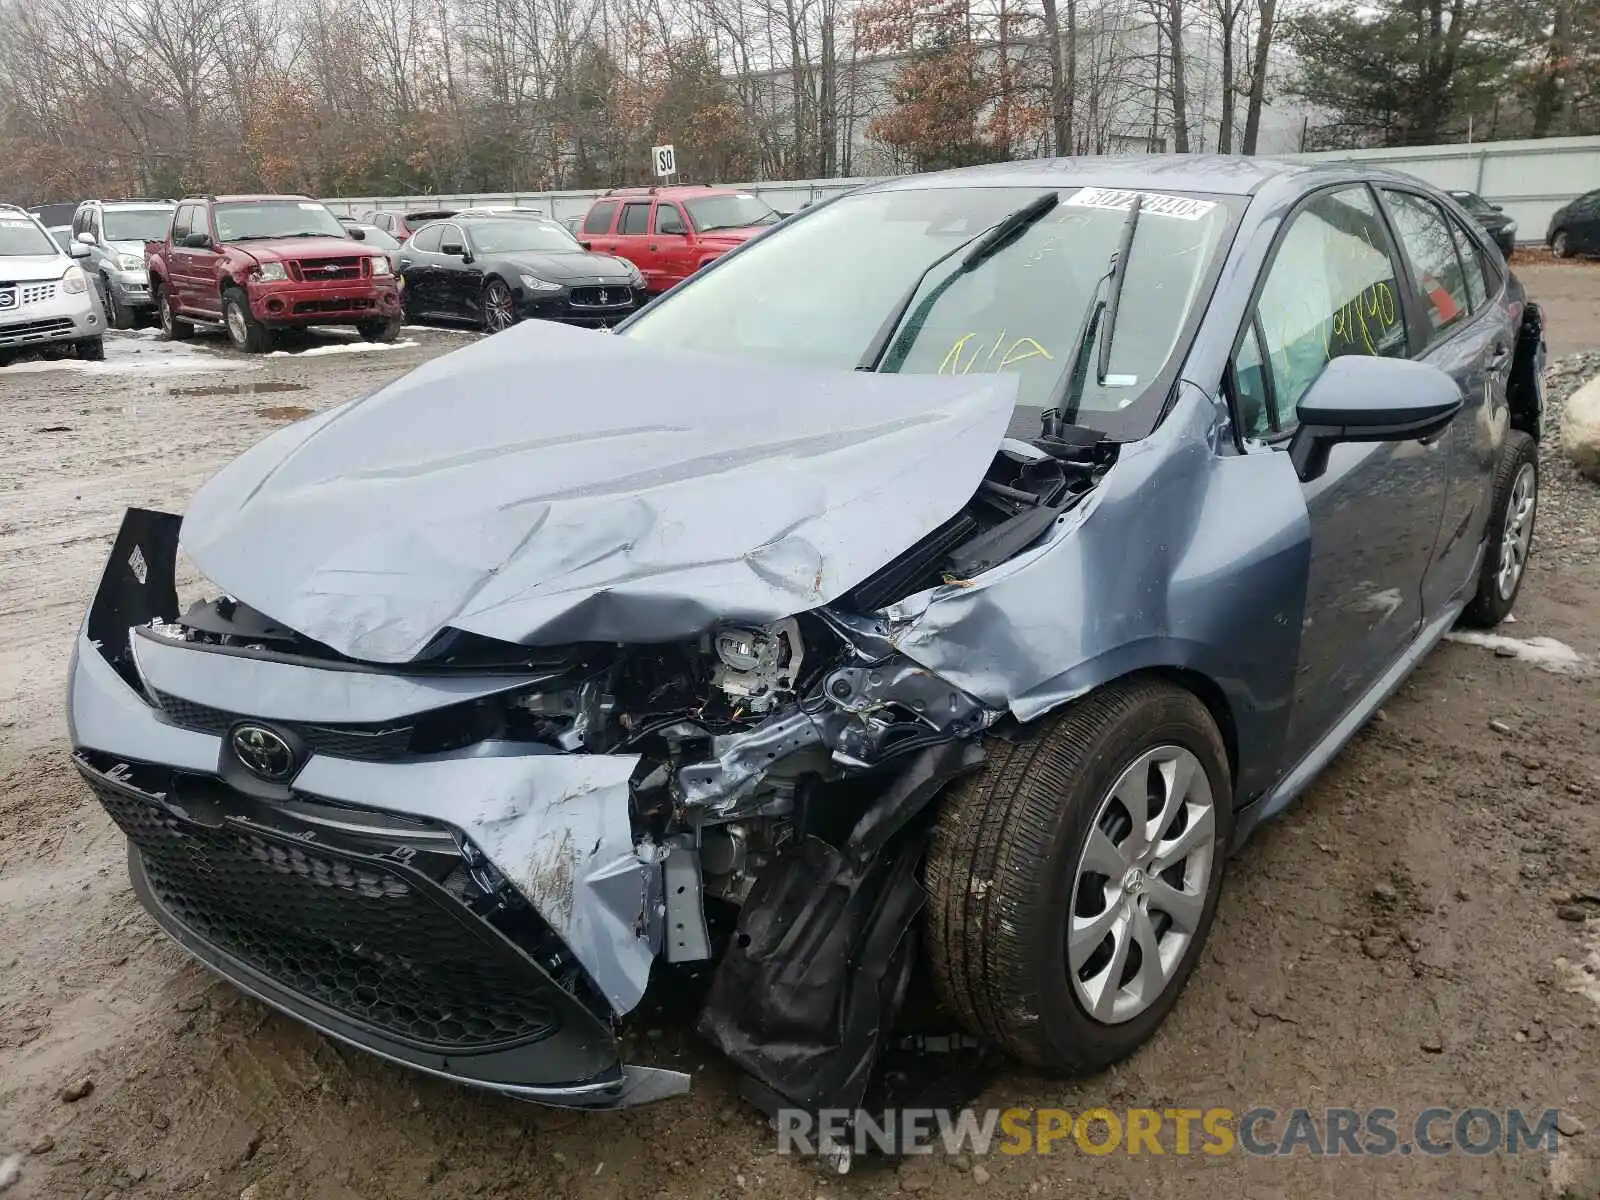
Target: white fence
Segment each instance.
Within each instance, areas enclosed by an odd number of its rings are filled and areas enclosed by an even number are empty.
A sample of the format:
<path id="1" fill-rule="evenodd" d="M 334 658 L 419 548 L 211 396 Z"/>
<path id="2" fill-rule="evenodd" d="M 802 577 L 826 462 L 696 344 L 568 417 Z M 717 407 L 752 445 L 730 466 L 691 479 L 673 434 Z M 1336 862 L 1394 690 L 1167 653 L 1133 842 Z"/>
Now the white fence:
<path id="1" fill-rule="evenodd" d="M 1600 137 L 1572 137 L 1409 148 L 1327 152 L 1283 157 L 1310 160 L 1365 161 L 1408 172 L 1442 188 L 1471 190 L 1504 208 L 1517 222 L 1519 241 L 1542 242 L 1553 210 L 1581 193 L 1600 188 Z M 534 207 L 558 219 L 582 215 L 602 189 L 536 192 L 329 198 L 326 203 L 336 212 L 355 215 L 374 209 L 389 209 L 507 205 Z M 867 178 L 837 178 L 812 180 L 751 182 L 734 185 L 759 195 L 779 211 L 787 212 L 875 180 Z"/>

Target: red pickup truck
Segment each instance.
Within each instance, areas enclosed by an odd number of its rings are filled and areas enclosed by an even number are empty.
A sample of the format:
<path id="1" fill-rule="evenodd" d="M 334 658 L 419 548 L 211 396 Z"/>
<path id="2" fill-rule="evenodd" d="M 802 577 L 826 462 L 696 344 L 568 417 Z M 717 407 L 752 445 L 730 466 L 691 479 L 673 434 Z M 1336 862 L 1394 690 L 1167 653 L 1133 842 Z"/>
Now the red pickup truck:
<path id="1" fill-rule="evenodd" d="M 188 339 L 197 323 L 222 324 L 236 348 L 254 353 L 271 348 L 276 331 L 313 325 L 352 325 L 369 341 L 393 341 L 401 328 L 401 285 L 384 253 L 362 247 L 363 233 L 346 229 L 324 205 L 304 196 L 240 195 L 190 198 L 178 203 L 166 240 L 146 242 L 146 260 L 153 297 L 165 337 Z"/>
<path id="2" fill-rule="evenodd" d="M 782 216 L 753 193 L 705 186 L 661 186 L 612 189 L 593 202 L 577 235 L 587 249 L 627 259 L 644 274 L 647 292 L 657 295 L 680 283 L 708 263 L 777 223 Z"/>

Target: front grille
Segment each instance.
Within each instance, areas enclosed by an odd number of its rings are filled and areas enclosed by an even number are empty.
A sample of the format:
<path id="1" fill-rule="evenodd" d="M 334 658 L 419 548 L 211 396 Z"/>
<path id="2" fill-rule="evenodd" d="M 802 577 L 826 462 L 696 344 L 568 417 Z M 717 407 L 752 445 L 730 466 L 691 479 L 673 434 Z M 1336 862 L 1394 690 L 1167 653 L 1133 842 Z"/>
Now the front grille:
<path id="1" fill-rule="evenodd" d="M 353 723 L 328 726 L 286 722 L 279 722 L 299 736 L 310 753 L 366 761 L 388 761 L 402 757 L 410 752 L 414 724 L 409 722 L 385 724 L 363 724 Z M 198 732 L 221 736 L 238 722 L 250 719 L 248 715 L 209 707 L 169 694 L 157 691 L 153 693 L 159 707 L 171 723 Z"/>
<path id="2" fill-rule="evenodd" d="M 64 334 L 70 334 L 74 328 L 71 320 L 66 317 L 0 325 L 0 347 L 41 341 Z"/>
<path id="3" fill-rule="evenodd" d="M 338 298 L 321 300 L 296 302 L 293 307 L 296 314 L 313 313 L 336 313 L 362 311 L 373 309 L 377 304 L 373 298 Z"/>
<path id="4" fill-rule="evenodd" d="M 368 259 L 364 257 L 339 257 L 304 259 L 290 262 L 288 266 L 291 277 L 297 280 L 308 282 L 329 282 L 359 279 L 363 277 Z"/>
<path id="5" fill-rule="evenodd" d="M 0 294 L 10 298 L 0 303 L 5 308 L 21 307 L 44 302 L 55 298 L 58 288 L 58 281 L 45 281 L 47 282 L 7 285 Z"/>
<path id="6" fill-rule="evenodd" d="M 616 308 L 632 304 L 632 290 L 625 286 L 606 287 L 590 286 L 573 287 L 570 292 L 570 303 L 575 307 Z"/>
<path id="7" fill-rule="evenodd" d="M 433 1052 L 464 1053 L 536 1041 L 554 1034 L 560 1024 L 549 980 L 467 906 L 484 898 L 452 843 L 459 865 L 443 886 L 402 863 L 395 836 L 385 842 L 380 828 L 358 836 L 370 843 L 361 850 L 325 844 L 322 833 L 292 835 L 238 814 L 203 823 L 188 814 L 203 808 L 203 800 L 173 804 L 85 767 L 84 774 L 104 807 L 136 848 L 153 899 L 169 916 L 198 937 L 295 994 L 398 1041 Z M 228 808 L 245 809 L 245 802 L 226 792 Z"/>

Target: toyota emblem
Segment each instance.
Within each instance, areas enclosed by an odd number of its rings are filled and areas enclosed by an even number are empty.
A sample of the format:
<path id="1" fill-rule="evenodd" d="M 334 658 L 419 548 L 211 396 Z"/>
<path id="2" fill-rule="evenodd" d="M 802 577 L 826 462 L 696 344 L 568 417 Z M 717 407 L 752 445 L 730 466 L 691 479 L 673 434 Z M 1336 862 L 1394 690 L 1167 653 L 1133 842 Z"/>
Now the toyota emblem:
<path id="1" fill-rule="evenodd" d="M 296 755 L 289 743 L 282 735 L 267 727 L 253 724 L 243 724 L 234 728 L 231 735 L 231 745 L 240 762 L 253 774 L 268 782 L 281 782 L 293 775 L 296 765 Z"/>

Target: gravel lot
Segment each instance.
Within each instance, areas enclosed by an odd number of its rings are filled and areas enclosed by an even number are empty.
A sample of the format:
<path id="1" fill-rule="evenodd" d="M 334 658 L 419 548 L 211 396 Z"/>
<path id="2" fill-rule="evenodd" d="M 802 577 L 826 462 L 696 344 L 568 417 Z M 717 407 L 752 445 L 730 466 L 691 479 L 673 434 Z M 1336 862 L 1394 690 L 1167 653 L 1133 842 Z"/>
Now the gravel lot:
<path id="1" fill-rule="evenodd" d="M 378 349 L 312 336 L 290 355 L 246 361 L 213 336 L 179 348 L 140 334 L 116 337 L 105 364 L 24 364 L 0 371 L 0 1194 L 54 1200 L 152 1196 L 213 1200 L 601 1197 L 1095 1196 L 1589 1197 L 1600 1195 L 1600 578 L 1600 489 L 1578 478 L 1549 451 L 1534 563 L 1510 638 L 1556 638 L 1581 657 L 1562 663 L 1520 644 L 1444 644 L 1306 796 L 1235 860 L 1211 943 L 1190 987 L 1155 1041 L 1120 1069 L 1065 1083 L 1010 1072 L 992 1082 L 980 1104 L 1165 1108 L 1389 1106 L 1406 1121 L 1429 1105 L 1568 1112 L 1562 1153 L 1361 1159 L 1144 1156 L 934 1157 L 900 1167 L 868 1163 L 843 1180 L 776 1153 L 773 1135 L 735 1100 L 732 1075 L 674 1021 L 640 1031 L 641 1054 L 695 1070 L 692 1096 L 632 1113 L 588 1116 L 548 1111 L 434 1082 L 339 1047 L 268 1011 L 193 966 L 153 928 L 128 891 L 122 839 L 68 766 L 61 699 L 71 641 L 124 506 L 181 508 L 204 477 L 281 422 L 361 393 L 473 335 L 407 330 L 407 344 Z M 1520 272 L 1550 314 L 1554 396 L 1600 370 L 1600 267 L 1530 262 Z"/>

